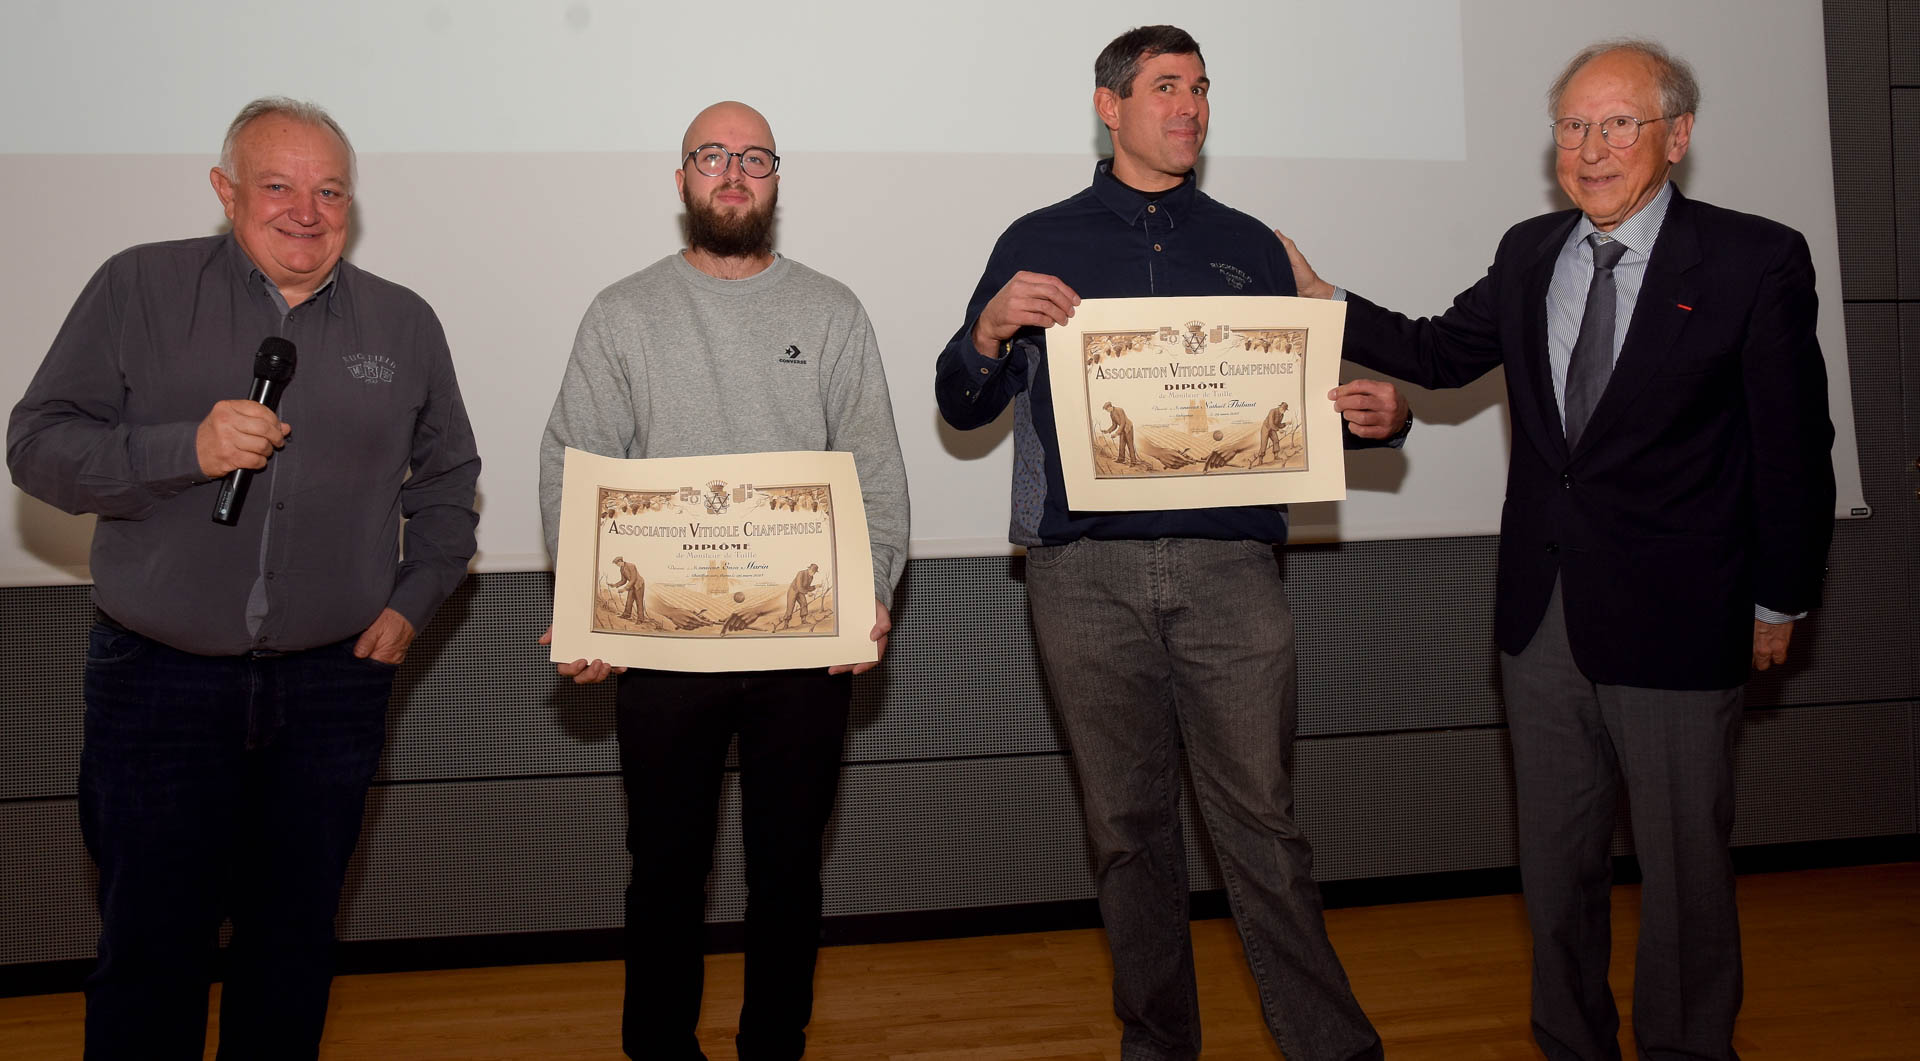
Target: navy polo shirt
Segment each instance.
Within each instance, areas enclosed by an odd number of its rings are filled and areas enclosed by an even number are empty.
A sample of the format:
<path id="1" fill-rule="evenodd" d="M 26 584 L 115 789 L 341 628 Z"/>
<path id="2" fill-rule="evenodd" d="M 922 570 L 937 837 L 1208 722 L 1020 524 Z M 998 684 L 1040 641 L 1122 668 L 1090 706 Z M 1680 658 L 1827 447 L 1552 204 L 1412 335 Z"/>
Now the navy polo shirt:
<path id="1" fill-rule="evenodd" d="M 1091 186 L 1071 198 L 1020 218 L 1001 236 L 968 305 L 963 323 L 937 359 L 935 390 L 942 416 L 956 429 L 972 429 L 993 422 L 1011 401 L 1016 407 L 1011 541 L 1024 546 L 1065 544 L 1078 539 L 1153 539 L 1167 537 L 1285 542 L 1288 528 L 1286 507 L 1274 505 L 1164 511 L 1100 512 L 1068 509 L 1060 464 L 1042 328 L 1022 328 L 1001 358 L 984 358 L 972 347 L 971 332 L 985 306 L 1017 271 L 1056 275 L 1083 299 L 1154 296 L 1296 295 L 1291 269 L 1279 240 L 1258 219 L 1225 206 L 1200 191 L 1191 172 L 1179 186 L 1154 198 L 1113 178 L 1110 159 L 1097 163 Z"/>

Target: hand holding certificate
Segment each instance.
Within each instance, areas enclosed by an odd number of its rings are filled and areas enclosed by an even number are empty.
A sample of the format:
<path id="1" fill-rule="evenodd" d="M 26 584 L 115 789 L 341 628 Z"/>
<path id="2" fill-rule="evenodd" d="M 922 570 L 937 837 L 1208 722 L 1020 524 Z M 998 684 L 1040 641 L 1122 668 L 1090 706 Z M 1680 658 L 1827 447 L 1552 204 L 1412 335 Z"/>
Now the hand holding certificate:
<path id="1" fill-rule="evenodd" d="M 1345 305 L 1323 299 L 1246 297 L 1092 299 L 1081 302 L 1071 320 L 1047 332 L 1048 365 L 1062 466 L 1070 505 L 1077 510 L 1106 511 L 1195 508 L 1344 499 L 1346 490 L 1340 415 L 1323 396 L 1337 384 Z"/>
<path id="2" fill-rule="evenodd" d="M 872 573 L 867 525 L 853 458 L 843 452 L 791 452 L 622 461 L 570 449 L 566 451 L 551 657 L 555 663 L 594 658 L 615 665 L 693 671 L 758 670 L 874 662 Z"/>

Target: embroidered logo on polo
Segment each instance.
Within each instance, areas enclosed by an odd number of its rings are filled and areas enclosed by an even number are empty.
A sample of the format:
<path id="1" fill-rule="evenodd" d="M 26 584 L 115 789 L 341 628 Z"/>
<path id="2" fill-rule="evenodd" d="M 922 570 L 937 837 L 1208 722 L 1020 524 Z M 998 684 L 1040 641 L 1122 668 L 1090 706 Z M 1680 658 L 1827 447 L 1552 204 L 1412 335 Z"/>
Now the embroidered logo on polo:
<path id="1" fill-rule="evenodd" d="M 1228 285 L 1237 291 L 1245 289 L 1252 279 L 1251 275 L 1236 266 L 1227 263 L 1213 262 L 1211 266 L 1222 275 Z"/>
<path id="2" fill-rule="evenodd" d="M 351 378 L 370 384 L 390 383 L 394 381 L 397 365 L 393 360 L 384 356 L 356 353 L 342 357 Z"/>
<path id="3" fill-rule="evenodd" d="M 778 363 L 792 365 L 807 365 L 809 361 L 803 356 L 803 351 L 796 345 L 789 345 L 781 353 L 777 359 Z"/>

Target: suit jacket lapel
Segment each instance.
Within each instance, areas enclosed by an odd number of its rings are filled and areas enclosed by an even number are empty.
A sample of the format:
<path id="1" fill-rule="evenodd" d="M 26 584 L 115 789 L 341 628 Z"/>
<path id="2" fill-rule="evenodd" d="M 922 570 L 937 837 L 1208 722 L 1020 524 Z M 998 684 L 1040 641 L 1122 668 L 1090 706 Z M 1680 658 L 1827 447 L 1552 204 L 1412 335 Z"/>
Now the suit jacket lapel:
<path id="1" fill-rule="evenodd" d="M 1545 454 L 1555 466 L 1564 462 L 1567 452 L 1548 356 L 1547 331 L 1547 295 L 1560 251 L 1580 217 L 1579 211 L 1568 211 L 1564 224 L 1558 224 L 1538 246 L 1523 273 L 1524 347 L 1534 355 L 1509 363 L 1509 400 L 1514 403 L 1515 415 L 1532 417 L 1536 421 L 1530 435 L 1551 451 Z"/>
<path id="2" fill-rule="evenodd" d="M 1690 203 L 1676 189 L 1642 283 L 1622 348 L 1606 387 L 1596 405 L 1581 440 L 1583 451 L 1602 440 L 1664 363 L 1684 327 L 1695 301 L 1689 272 L 1702 258 Z"/>

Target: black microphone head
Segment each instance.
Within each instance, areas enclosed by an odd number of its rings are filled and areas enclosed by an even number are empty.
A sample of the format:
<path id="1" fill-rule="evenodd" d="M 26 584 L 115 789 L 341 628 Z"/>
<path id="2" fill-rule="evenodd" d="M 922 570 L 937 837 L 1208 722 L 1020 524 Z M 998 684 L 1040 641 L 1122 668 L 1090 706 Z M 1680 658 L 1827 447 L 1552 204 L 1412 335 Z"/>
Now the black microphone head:
<path id="1" fill-rule="evenodd" d="M 277 336 L 269 336 L 262 341 L 254 359 L 254 374 L 256 378 L 283 384 L 292 379 L 296 364 L 296 349 L 292 342 Z"/>

